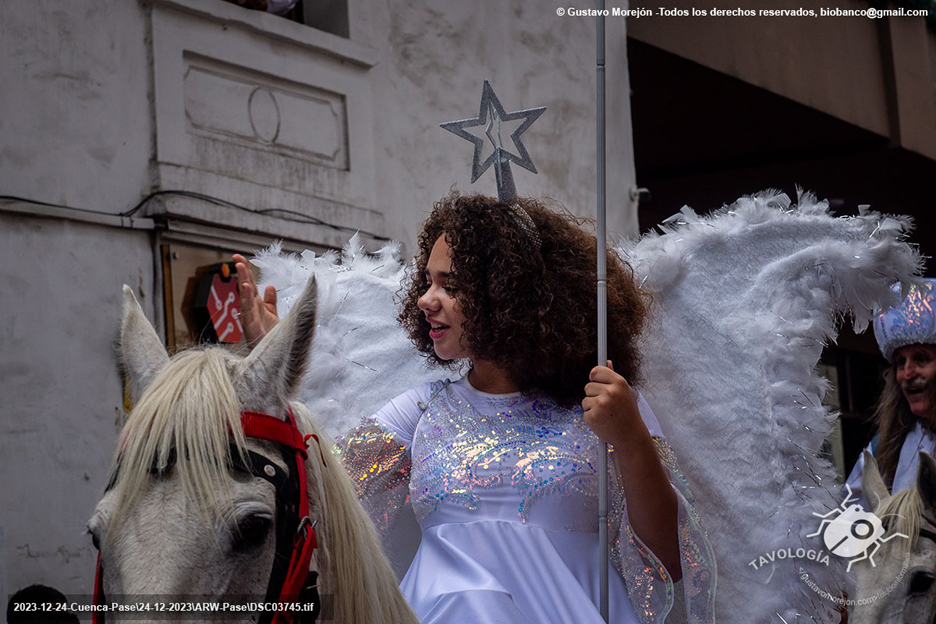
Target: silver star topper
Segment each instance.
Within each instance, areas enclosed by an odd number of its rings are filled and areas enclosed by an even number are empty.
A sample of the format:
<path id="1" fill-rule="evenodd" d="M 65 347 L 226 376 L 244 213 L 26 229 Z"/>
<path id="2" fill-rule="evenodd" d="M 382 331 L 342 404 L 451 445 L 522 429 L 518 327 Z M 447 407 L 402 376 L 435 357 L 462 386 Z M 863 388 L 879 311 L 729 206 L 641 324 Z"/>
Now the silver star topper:
<path id="1" fill-rule="evenodd" d="M 495 167 L 499 201 L 509 204 L 518 198 L 510 166 L 510 160 L 531 172 L 538 173 L 529 154 L 520 139 L 520 135 L 545 111 L 545 106 L 506 113 L 489 83 L 485 79 L 479 111 L 477 118 L 441 123 L 441 127 L 473 143 L 474 149 L 472 168 L 471 183 L 475 182 L 493 163 Z M 523 118 L 524 122 L 511 133 L 510 137 L 519 155 L 515 154 L 504 148 L 501 136 L 501 122 L 518 120 Z M 495 149 L 482 163 L 481 156 L 484 143 L 483 139 L 468 132 L 465 128 L 480 126 L 486 125 L 485 134 Z"/>

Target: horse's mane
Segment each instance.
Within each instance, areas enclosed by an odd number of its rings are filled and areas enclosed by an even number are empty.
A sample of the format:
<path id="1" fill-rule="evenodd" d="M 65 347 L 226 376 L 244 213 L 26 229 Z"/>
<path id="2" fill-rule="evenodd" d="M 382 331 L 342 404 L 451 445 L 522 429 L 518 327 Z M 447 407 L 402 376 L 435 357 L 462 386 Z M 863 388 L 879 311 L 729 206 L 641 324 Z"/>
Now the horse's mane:
<path id="1" fill-rule="evenodd" d="M 322 593 L 332 593 L 330 587 L 356 587 L 366 589 L 352 599 L 352 591 L 336 592 L 335 620 L 344 623 L 380 624 L 417 623 L 416 617 L 398 589 L 398 582 L 384 555 L 379 536 L 371 520 L 359 503 L 351 481 L 338 460 L 331 452 L 332 441 L 300 402 L 291 403 L 301 431 L 317 435 L 325 464 L 323 468 L 315 444 L 309 448 L 310 472 L 322 470 L 327 516 L 324 539 L 319 542 L 331 545 L 322 553 L 330 562 L 333 579 L 321 579 L 326 584 Z M 316 475 L 310 474 L 310 489 Z"/>
<path id="2" fill-rule="evenodd" d="M 909 536 L 909 540 L 899 539 L 900 554 L 906 554 L 914 549 L 918 539 L 924 507 L 923 501 L 916 487 L 896 493 L 887 500 L 881 508 L 874 512 L 879 517 L 887 530 Z"/>
<path id="3" fill-rule="evenodd" d="M 234 510 L 222 507 L 222 501 L 229 500 L 229 462 L 232 442 L 239 453 L 244 454 L 247 445 L 240 424 L 240 407 L 229 373 L 234 357 L 217 347 L 185 351 L 175 356 L 156 377 L 134 407 L 123 429 L 117 452 L 112 462 L 110 476 L 117 497 L 111 526 L 121 521 L 122 511 L 130 509 L 146 490 L 145 483 L 152 478 L 151 469 L 164 470 L 173 454 L 188 461 L 176 461 L 174 468 L 181 480 L 186 498 L 194 503 L 201 517 L 210 526 Z"/>

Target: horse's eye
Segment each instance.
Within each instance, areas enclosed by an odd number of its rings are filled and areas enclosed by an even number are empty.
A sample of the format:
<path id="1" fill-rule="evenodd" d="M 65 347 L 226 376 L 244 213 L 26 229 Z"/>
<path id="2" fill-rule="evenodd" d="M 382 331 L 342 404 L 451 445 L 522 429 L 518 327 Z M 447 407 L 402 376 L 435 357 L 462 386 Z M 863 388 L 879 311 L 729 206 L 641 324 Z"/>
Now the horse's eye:
<path id="1" fill-rule="evenodd" d="M 106 529 L 107 521 L 107 515 L 101 512 L 97 512 L 88 523 L 87 527 L 87 531 L 91 537 L 93 546 L 99 551 L 101 550 L 101 546 Z"/>
<path id="2" fill-rule="evenodd" d="M 87 531 L 91 537 L 92 543 L 96 550 L 100 551 L 100 543 L 98 535 L 89 527 Z"/>
<path id="3" fill-rule="evenodd" d="M 271 529 L 273 524 L 271 516 L 266 515 L 252 514 L 243 519 L 238 521 L 233 533 L 233 545 L 236 550 L 245 550 L 255 548 L 264 544 Z"/>
<path id="4" fill-rule="evenodd" d="M 912 594 L 924 594 L 930 589 L 934 581 L 933 573 L 920 571 L 921 572 L 915 572 L 911 575 L 909 593 Z"/>

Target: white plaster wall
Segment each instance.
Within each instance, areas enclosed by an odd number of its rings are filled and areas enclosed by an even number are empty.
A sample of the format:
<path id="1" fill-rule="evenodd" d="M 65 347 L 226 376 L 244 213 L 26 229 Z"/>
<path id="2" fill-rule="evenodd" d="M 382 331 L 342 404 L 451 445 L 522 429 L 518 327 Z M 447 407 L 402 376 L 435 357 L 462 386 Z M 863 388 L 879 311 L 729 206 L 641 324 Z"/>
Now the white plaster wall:
<path id="1" fill-rule="evenodd" d="M 120 287 L 124 281 L 145 293 L 144 304 L 152 313 L 153 261 L 149 234 L 66 221 L 26 217 L 0 211 L 0 314 L 4 320 L 0 335 L 0 471 L 0 595 L 5 609 L 7 595 L 31 583 L 46 583 L 72 595 L 91 593 L 95 554 L 83 527 L 104 485 L 105 471 L 113 448 L 122 396 L 113 350 L 118 328 Z M 0 188 L 2 194 L 113 213 L 129 209 L 148 191 L 152 128 L 144 9 L 136 2 L 32 0 L 6 0 L 0 4 Z"/>
<path id="2" fill-rule="evenodd" d="M 365 118 L 348 121 L 373 125 L 373 188 L 354 191 L 373 198 L 374 206 L 358 206 L 391 215 L 384 232 L 414 248 L 415 232 L 433 202 L 455 184 L 463 191 L 495 192 L 492 171 L 473 186 L 469 184 L 471 145 L 437 127 L 440 122 L 476 115 L 483 78 L 491 81 L 507 110 L 546 105 L 548 110 L 523 137 L 540 172 L 538 177 L 514 166 L 519 192 L 556 198 L 577 214 L 595 214 L 594 18 L 556 16 L 555 7 L 530 0 L 462 2 L 458 0 L 395 0 L 385 3 L 351 0 L 351 40 L 377 49 L 379 63 L 367 73 L 373 102 Z M 0 4 L 0 38 L 3 48 L 0 81 L 0 187 L 3 193 L 116 213 L 133 206 L 150 188 L 157 118 L 154 122 L 147 3 L 98 0 L 7 0 Z M 607 19 L 609 110 L 609 224 L 612 232 L 636 232 L 636 212 L 627 194 L 634 180 L 626 68 L 624 19 Z M 188 171 L 169 185 L 203 191 L 206 178 Z M 248 196 L 253 204 L 265 205 L 263 189 Z M 280 199 L 271 186 L 266 195 Z"/>
<path id="3" fill-rule="evenodd" d="M 68 594 L 91 594 L 96 554 L 84 527 L 104 488 L 107 468 L 116 441 L 123 396 L 114 348 L 119 330 L 122 283 L 132 286 L 150 318 L 153 312 L 153 258 L 149 241 L 150 233 L 0 213 L 0 319 L 0 460 L 0 591 L 5 609 L 7 595 L 35 582 L 50 585 Z"/>
<path id="4" fill-rule="evenodd" d="M 595 18 L 556 16 L 556 5 L 528 0 L 463 2 L 458 0 L 414 0 L 374 3 L 361 1 L 352 2 L 351 37 L 379 49 L 381 62 L 371 70 L 375 103 L 376 183 L 379 208 L 395 216 L 388 221 L 389 235 L 404 241 L 412 251 L 419 224 L 428 214 L 432 204 L 455 184 L 461 192 L 497 193 L 492 169 L 471 186 L 470 182 L 472 144 L 438 127 L 441 122 L 477 116 L 483 80 L 488 78 L 507 111 L 546 105 L 547 110 L 522 136 L 540 175 L 512 166 L 519 194 L 556 198 L 576 214 L 596 216 Z M 635 179 L 626 62 L 625 20 L 606 19 L 608 94 L 608 200 L 609 232 L 634 235 L 637 231 L 636 208 L 628 196 Z"/>
<path id="5" fill-rule="evenodd" d="M 150 73 L 145 42 L 146 34 L 144 11 L 137 2 L 100 0 L 5 0 L 0 3 L 0 121 L 0 189 L 5 194 L 115 213 L 130 209 L 148 189 L 149 158 L 151 145 L 151 114 L 148 99 Z"/>

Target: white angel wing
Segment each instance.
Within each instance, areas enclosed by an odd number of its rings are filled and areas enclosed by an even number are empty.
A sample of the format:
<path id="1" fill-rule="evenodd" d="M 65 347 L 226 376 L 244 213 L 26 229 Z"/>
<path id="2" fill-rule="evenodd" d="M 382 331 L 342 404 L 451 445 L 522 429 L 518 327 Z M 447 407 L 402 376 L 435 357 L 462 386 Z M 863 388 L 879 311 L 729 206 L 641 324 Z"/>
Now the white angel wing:
<path id="1" fill-rule="evenodd" d="M 319 256 L 309 250 L 299 255 L 283 255 L 279 246 L 260 252 L 253 261 L 262 270 L 261 293 L 266 285 L 276 286 L 278 294 L 278 310 L 281 317 L 286 314 L 312 274 L 316 276 L 318 287 L 318 322 L 310 357 L 310 365 L 300 398 L 333 437 L 359 424 L 361 419 L 372 414 L 391 398 L 420 383 L 445 377 L 445 372 L 430 369 L 414 348 L 396 320 L 398 310 L 395 301 L 404 273 L 404 266 L 398 258 L 398 247 L 389 244 L 374 256 L 366 255 L 356 234 L 339 254 L 329 253 Z"/>
<path id="2" fill-rule="evenodd" d="M 836 622 L 835 604 L 818 592 L 841 598 L 845 587 L 842 563 L 827 553 L 820 537 L 806 537 L 820 526 L 813 512 L 827 513 L 839 505 L 840 493 L 831 464 L 816 457 L 835 417 L 820 404 L 827 385 L 815 368 L 825 342 L 836 335 L 837 321 L 850 312 L 857 331 L 866 328 L 876 305 L 897 303 L 890 284 L 919 275 L 920 257 L 900 238 L 909 221 L 870 212 L 859 217 L 835 218 L 809 194 L 794 208 L 786 195 L 767 191 L 702 218 L 686 207 L 663 236 L 650 235 L 622 250 L 654 298 L 652 324 L 642 343 L 645 383 L 641 388 L 676 453 L 695 496 L 697 507 L 715 550 L 718 569 L 717 611 L 719 622 Z"/>

